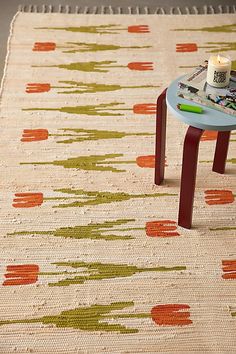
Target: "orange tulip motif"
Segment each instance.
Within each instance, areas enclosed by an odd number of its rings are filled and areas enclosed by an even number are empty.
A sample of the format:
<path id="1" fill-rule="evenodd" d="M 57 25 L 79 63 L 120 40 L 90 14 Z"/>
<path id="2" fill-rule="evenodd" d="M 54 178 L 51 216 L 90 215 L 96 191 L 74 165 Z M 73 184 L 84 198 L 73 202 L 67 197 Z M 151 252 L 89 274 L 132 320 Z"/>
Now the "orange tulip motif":
<path id="1" fill-rule="evenodd" d="M 34 129 L 32 130 L 28 129 L 24 129 L 21 140 L 23 142 L 31 142 L 36 141 L 47 140 L 49 135 L 48 130 L 46 129 Z"/>
<path id="2" fill-rule="evenodd" d="M 52 86 L 48 83 L 28 83 L 26 87 L 26 93 L 41 93 L 50 91 L 51 87 Z"/>
<path id="3" fill-rule="evenodd" d="M 232 192 L 233 191 L 227 190 L 206 190 L 205 193 L 205 202 L 209 205 L 226 204 L 233 203 L 235 198 L 235 197 Z"/>
<path id="4" fill-rule="evenodd" d="M 139 156 L 136 158 L 136 162 L 139 167 L 146 168 L 154 168 L 155 166 L 155 155 L 148 155 L 146 156 Z"/>
<path id="5" fill-rule="evenodd" d="M 32 284 L 38 281 L 39 266 L 34 264 L 26 264 L 24 265 L 8 265 L 6 271 L 7 269 L 7 273 L 5 275 L 6 280 L 3 283 L 4 286 L 23 285 Z"/>
<path id="6" fill-rule="evenodd" d="M 199 49 L 198 48 L 196 43 L 179 43 L 177 44 L 176 45 L 176 52 L 195 52 Z"/>
<path id="7" fill-rule="evenodd" d="M 128 26 L 128 32 L 131 33 L 150 33 L 149 26 L 147 25 L 134 25 L 132 26 Z"/>
<path id="8" fill-rule="evenodd" d="M 190 317 L 190 311 L 189 313 L 190 306 L 185 304 L 168 304 L 166 305 L 158 305 L 152 308 L 151 313 L 152 320 L 158 325 L 163 326 L 179 326 L 188 325 L 192 324 L 192 320 L 188 317 Z"/>
<path id="9" fill-rule="evenodd" d="M 128 68 L 128 69 L 132 70 L 143 71 L 147 71 L 154 70 L 153 62 L 130 62 L 130 64 L 129 62 L 127 66 Z"/>
<path id="10" fill-rule="evenodd" d="M 169 220 L 159 220 L 161 221 L 157 221 L 147 222 L 146 225 L 145 229 L 146 231 L 146 235 L 150 237 L 171 237 L 180 236 L 180 234 L 175 230 L 177 230 L 177 226 L 175 221 Z"/>
<path id="11" fill-rule="evenodd" d="M 137 114 L 155 114 L 156 112 L 156 104 L 150 103 L 145 103 L 143 104 L 135 104 L 133 107 L 133 112 Z"/>
<path id="12" fill-rule="evenodd" d="M 43 193 L 16 193 L 15 196 L 16 198 L 13 199 L 13 203 L 12 206 L 16 208 L 27 208 L 39 206 L 43 203 Z"/>
<path id="13" fill-rule="evenodd" d="M 222 269 L 224 274 L 222 276 L 223 279 L 236 279 L 236 260 L 223 260 L 222 263 Z"/>
<path id="14" fill-rule="evenodd" d="M 52 42 L 36 42 L 35 41 L 34 46 L 32 50 L 35 51 L 54 51 L 56 48 L 56 43 Z"/>
<path id="15" fill-rule="evenodd" d="M 144 168 L 155 168 L 155 155 L 148 155 L 144 156 L 138 156 L 136 159 L 136 163 L 139 167 Z M 168 166 L 166 162 L 166 158 L 165 161 L 165 166 Z"/>
<path id="16" fill-rule="evenodd" d="M 202 135 L 200 140 L 203 141 L 213 141 L 217 139 L 218 133 L 217 131 L 211 131 L 208 130 L 204 131 Z"/>

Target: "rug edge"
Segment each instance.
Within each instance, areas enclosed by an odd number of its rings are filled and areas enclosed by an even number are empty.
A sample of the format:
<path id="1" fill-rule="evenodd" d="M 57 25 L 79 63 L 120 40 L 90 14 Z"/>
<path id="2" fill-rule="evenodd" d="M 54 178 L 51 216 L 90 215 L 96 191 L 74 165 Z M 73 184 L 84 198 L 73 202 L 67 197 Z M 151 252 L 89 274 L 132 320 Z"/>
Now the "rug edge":
<path id="1" fill-rule="evenodd" d="M 5 57 L 3 73 L 0 85 L 0 108 L 1 110 L 2 95 L 4 88 L 7 71 L 8 64 L 10 55 L 10 48 L 11 42 L 13 35 L 13 31 L 15 22 L 17 18 L 20 13 L 20 11 L 18 11 L 13 17 L 11 21 L 9 31 L 7 43 L 7 52 Z"/>

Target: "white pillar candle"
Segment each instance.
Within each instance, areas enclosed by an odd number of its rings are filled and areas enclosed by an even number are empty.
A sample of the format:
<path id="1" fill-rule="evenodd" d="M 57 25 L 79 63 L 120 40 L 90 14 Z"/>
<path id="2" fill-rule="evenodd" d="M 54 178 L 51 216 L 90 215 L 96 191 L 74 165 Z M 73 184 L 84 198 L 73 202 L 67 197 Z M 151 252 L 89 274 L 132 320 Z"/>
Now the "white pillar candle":
<path id="1" fill-rule="evenodd" d="M 207 77 L 207 83 L 212 86 L 215 87 L 225 87 L 229 85 L 231 66 L 231 61 L 229 57 L 218 54 L 219 55 L 212 56 L 214 55 L 211 56 L 208 62 Z"/>

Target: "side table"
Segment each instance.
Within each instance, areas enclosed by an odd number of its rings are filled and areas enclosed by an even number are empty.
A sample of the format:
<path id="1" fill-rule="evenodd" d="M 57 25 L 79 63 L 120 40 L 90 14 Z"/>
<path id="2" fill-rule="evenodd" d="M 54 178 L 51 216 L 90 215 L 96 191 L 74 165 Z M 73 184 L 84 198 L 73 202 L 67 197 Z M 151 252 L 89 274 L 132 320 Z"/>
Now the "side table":
<path id="1" fill-rule="evenodd" d="M 170 84 L 170 86 L 161 93 L 157 100 L 156 135 L 155 170 L 155 184 L 160 185 L 164 178 L 166 134 L 166 119 L 167 107 L 174 116 L 185 123 L 189 125 L 185 137 L 183 151 L 182 168 L 178 220 L 178 225 L 190 229 L 192 225 L 192 218 L 194 197 L 199 147 L 200 138 L 205 130 L 218 131 L 218 134 L 212 171 L 219 173 L 224 174 L 230 136 L 230 132 L 236 129 L 236 116 L 230 115 L 222 112 L 190 101 L 177 96 L 178 84 L 180 77 Z M 179 103 L 201 106 L 204 110 L 202 114 L 180 111 L 177 107 L 178 102 Z"/>

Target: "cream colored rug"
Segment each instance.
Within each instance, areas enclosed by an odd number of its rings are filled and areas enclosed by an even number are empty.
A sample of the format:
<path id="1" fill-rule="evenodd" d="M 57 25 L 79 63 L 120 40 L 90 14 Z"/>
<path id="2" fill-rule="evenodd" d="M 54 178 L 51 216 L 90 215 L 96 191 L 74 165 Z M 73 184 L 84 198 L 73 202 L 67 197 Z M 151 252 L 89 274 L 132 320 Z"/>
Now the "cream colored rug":
<path id="1" fill-rule="evenodd" d="M 83 15 L 18 13 L 13 20 L 1 96 L 0 189 L 1 242 L 0 255 L 0 353 L 7 353 L 171 353 L 236 353 L 236 347 L 236 219 L 236 135 L 232 133 L 225 176 L 211 172 L 216 136 L 215 132 L 205 132 L 200 145 L 199 162 L 194 208 L 193 229 L 185 230 L 176 225 L 183 139 L 187 126 L 168 115 L 166 170 L 166 180 L 162 186 L 154 186 L 155 99 L 171 81 L 209 57 L 212 52 L 227 52 L 235 62 L 235 15 Z"/>

